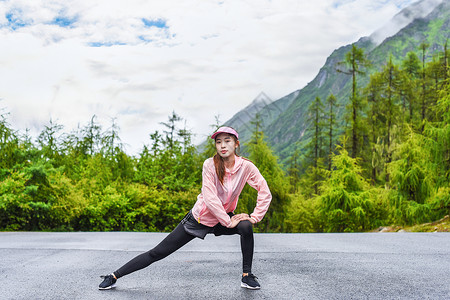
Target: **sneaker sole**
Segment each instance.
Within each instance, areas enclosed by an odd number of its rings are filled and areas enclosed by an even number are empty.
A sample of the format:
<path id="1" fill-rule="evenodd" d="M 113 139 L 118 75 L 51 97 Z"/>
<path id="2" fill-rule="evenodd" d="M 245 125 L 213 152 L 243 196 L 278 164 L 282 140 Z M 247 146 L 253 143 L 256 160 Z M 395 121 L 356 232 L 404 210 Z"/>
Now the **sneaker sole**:
<path id="1" fill-rule="evenodd" d="M 241 282 L 241 287 L 244 288 L 255 290 L 260 289 L 260 287 L 253 287 L 245 283 Z"/>
<path id="2" fill-rule="evenodd" d="M 115 282 L 113 285 L 106 287 L 105 288 L 99 287 L 99 290 L 107 290 L 112 289 L 116 287 L 116 286 Z"/>

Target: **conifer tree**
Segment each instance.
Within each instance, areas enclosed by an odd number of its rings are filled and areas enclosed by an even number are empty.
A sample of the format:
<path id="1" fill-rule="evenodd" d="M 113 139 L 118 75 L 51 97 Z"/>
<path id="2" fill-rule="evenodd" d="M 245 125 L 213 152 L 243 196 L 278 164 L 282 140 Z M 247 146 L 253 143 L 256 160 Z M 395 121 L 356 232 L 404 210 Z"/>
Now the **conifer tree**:
<path id="1" fill-rule="evenodd" d="M 420 44 L 421 55 L 422 53 L 421 62 L 422 60 L 421 78 L 421 92 L 420 96 L 421 102 L 421 117 L 422 125 L 421 129 L 423 132 L 424 126 L 424 122 L 426 118 L 427 106 L 428 102 L 427 101 L 427 92 L 426 85 L 427 87 L 426 79 L 427 81 L 426 72 L 426 67 L 425 63 L 426 57 L 426 52 L 429 46 L 430 45 L 424 42 Z"/>
<path id="2" fill-rule="evenodd" d="M 96 120 L 96 115 L 93 115 L 88 125 L 85 126 L 82 130 L 82 138 L 77 147 L 81 149 L 82 153 L 92 156 L 99 150 L 98 147 L 100 146 L 102 137 L 101 136 L 101 126 Z"/>
<path id="3" fill-rule="evenodd" d="M 350 112 L 349 120 L 350 118 L 351 156 L 354 158 L 358 156 L 360 148 L 361 124 L 361 113 L 363 109 L 363 105 L 358 92 L 357 81 L 357 75 L 365 76 L 366 72 L 362 70 L 370 67 L 370 61 L 367 59 L 363 49 L 357 47 L 354 43 L 351 50 L 347 53 L 344 61 L 338 63 L 339 66 L 347 66 L 348 70 L 337 69 L 338 72 L 353 76 L 352 77 L 352 86 L 350 98 L 350 103 L 348 107 Z"/>
<path id="4" fill-rule="evenodd" d="M 366 124 L 367 123 L 369 141 L 370 143 L 365 154 L 367 158 L 371 157 L 371 162 L 370 166 L 371 172 L 371 180 L 374 185 L 377 181 L 377 177 L 384 167 L 383 156 L 384 151 L 379 147 L 380 135 L 381 137 L 380 129 L 382 126 L 383 121 L 381 117 L 382 113 L 382 108 L 378 101 L 380 98 L 382 83 L 382 77 L 379 73 L 375 73 L 370 76 L 370 80 L 365 89 L 365 93 L 367 98 L 368 107 Z"/>
<path id="5" fill-rule="evenodd" d="M 7 121 L 6 114 L 0 114 L 0 180 L 7 174 L 11 172 L 11 170 L 15 165 L 20 163 L 18 155 L 20 154 L 19 149 L 19 139 L 16 134 Z"/>
<path id="6" fill-rule="evenodd" d="M 384 119 L 383 134 L 383 140 L 385 147 L 385 160 L 388 165 L 391 161 L 391 157 L 392 149 L 391 145 L 393 140 L 393 130 L 394 126 L 397 126 L 401 123 L 399 122 L 400 112 L 399 105 L 402 93 L 403 74 L 396 65 L 393 64 L 391 56 L 386 65 L 380 73 L 381 78 L 380 85 L 380 97 L 378 102 L 383 108 L 381 117 Z M 389 172 L 386 171 L 385 175 L 386 177 L 386 182 L 389 182 Z"/>
<path id="7" fill-rule="evenodd" d="M 406 57 L 402 64 L 402 70 L 408 76 L 405 76 L 405 96 L 404 94 L 405 99 L 408 103 L 409 113 L 409 123 L 413 125 L 414 117 L 414 111 L 417 106 L 417 98 L 418 92 L 417 90 L 418 80 L 421 74 L 420 71 L 420 60 L 414 52 L 409 52 Z"/>
<path id="8" fill-rule="evenodd" d="M 334 140 L 334 136 L 336 131 L 336 115 L 335 111 L 337 106 L 337 102 L 336 97 L 332 94 L 328 96 L 327 101 L 327 106 L 328 110 L 326 111 L 325 118 L 327 120 L 328 134 L 328 169 L 330 172 L 331 168 L 331 158 L 333 151 Z"/>
<path id="9" fill-rule="evenodd" d="M 176 128 L 176 123 L 182 120 L 182 118 L 173 111 L 171 116 L 170 114 L 168 121 L 169 122 L 160 122 L 160 124 L 164 125 L 167 129 L 168 130 L 163 132 L 166 134 L 165 139 L 163 142 L 167 145 L 168 149 L 171 150 L 174 148 L 175 140 L 175 135 L 177 131 Z"/>
<path id="10" fill-rule="evenodd" d="M 441 59 L 442 65 L 443 89 L 446 85 L 446 84 L 449 74 L 449 66 L 448 68 L 449 62 L 448 63 L 449 59 L 450 51 L 448 48 L 448 39 L 447 39 L 444 45 L 444 49 L 443 54 Z"/>
<path id="11" fill-rule="evenodd" d="M 324 125 L 322 121 L 323 115 L 323 104 L 320 98 L 316 97 L 314 101 L 311 104 L 308 109 L 308 121 L 310 125 L 307 130 L 309 135 L 311 135 L 311 140 L 307 147 L 307 152 L 306 157 L 307 161 L 306 164 L 310 170 L 306 174 L 306 175 L 311 183 L 315 194 L 319 193 L 318 192 L 319 181 L 321 180 L 321 171 L 323 168 L 324 157 L 323 152 L 323 129 Z"/>
<path id="12" fill-rule="evenodd" d="M 436 113 L 439 115 L 438 122 L 430 126 L 427 133 L 436 141 L 438 151 L 435 152 L 435 158 L 439 167 L 439 175 L 437 180 L 439 187 L 433 202 L 434 207 L 441 210 L 441 216 L 450 214 L 450 85 L 449 74 L 447 74 L 447 78 L 440 93 L 440 98 L 436 106 Z M 448 69 L 447 67 L 447 72 L 450 72 Z"/>
<path id="13" fill-rule="evenodd" d="M 41 132 L 37 139 L 39 145 L 44 156 L 50 159 L 58 159 L 60 154 L 60 141 L 61 133 L 60 133 L 63 128 L 63 126 L 54 122 L 51 118 L 48 125 L 44 125 L 44 130 Z"/>
<path id="14" fill-rule="evenodd" d="M 338 154 L 333 155 L 333 169 L 321 185 L 321 193 L 318 197 L 319 201 L 319 211 L 324 223 L 323 231 L 330 232 L 357 231 L 368 230 L 374 226 L 374 221 L 372 217 L 374 210 L 373 204 L 370 199 L 369 186 L 362 174 L 362 169 L 358 164 L 356 159 L 350 157 L 344 147 L 339 147 Z"/>
<path id="15" fill-rule="evenodd" d="M 285 209 L 289 203 L 289 192 L 290 188 L 288 179 L 277 161 L 277 157 L 273 153 L 269 146 L 264 139 L 264 134 L 261 130 L 261 124 L 260 115 L 257 114 L 253 122 L 254 130 L 250 141 L 246 144 L 249 154 L 249 158 L 258 168 L 263 177 L 265 178 L 269 186 L 272 196 L 272 201 L 268 211 L 263 221 L 259 223 L 257 227 L 258 231 L 269 232 L 282 232 L 284 227 Z M 251 213 L 256 204 L 256 191 L 252 188 L 246 187 L 241 195 L 239 205 L 239 211 Z"/>
<path id="16" fill-rule="evenodd" d="M 300 180 L 300 152 L 297 147 L 294 152 L 291 156 L 288 161 L 288 166 L 287 173 L 290 179 L 290 183 L 292 190 L 290 190 L 294 193 L 298 193 L 298 187 Z"/>

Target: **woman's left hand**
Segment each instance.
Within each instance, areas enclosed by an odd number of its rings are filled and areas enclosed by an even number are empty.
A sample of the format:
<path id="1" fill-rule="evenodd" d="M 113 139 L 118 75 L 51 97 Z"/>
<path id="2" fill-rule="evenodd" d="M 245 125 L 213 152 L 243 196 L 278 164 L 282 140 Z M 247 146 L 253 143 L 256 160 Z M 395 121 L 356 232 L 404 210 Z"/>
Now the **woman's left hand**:
<path id="1" fill-rule="evenodd" d="M 243 213 L 235 215 L 232 217 L 235 218 L 240 221 L 242 221 L 247 220 L 253 224 L 256 224 L 257 222 L 247 214 L 246 213 Z"/>
<path id="2" fill-rule="evenodd" d="M 233 219 L 240 221 L 247 220 L 249 217 L 249 215 L 245 213 L 240 213 L 242 214 L 237 214 L 232 217 L 232 219 Z"/>
<path id="3" fill-rule="evenodd" d="M 246 219 L 252 223 L 252 224 L 256 224 L 257 223 L 256 220 L 252 219 L 254 218 L 248 217 L 248 219 Z"/>

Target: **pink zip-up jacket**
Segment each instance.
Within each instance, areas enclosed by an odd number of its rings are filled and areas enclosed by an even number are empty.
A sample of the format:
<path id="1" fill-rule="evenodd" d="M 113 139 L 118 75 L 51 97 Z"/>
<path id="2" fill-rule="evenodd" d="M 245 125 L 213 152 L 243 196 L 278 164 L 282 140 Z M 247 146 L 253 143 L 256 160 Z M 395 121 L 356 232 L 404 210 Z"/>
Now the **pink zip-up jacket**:
<path id="1" fill-rule="evenodd" d="M 232 170 L 226 169 L 223 184 L 221 184 L 215 170 L 213 158 L 208 159 L 203 163 L 202 182 L 202 189 L 192 210 L 193 217 L 200 223 L 207 226 L 212 227 L 219 223 L 226 227 L 231 226 L 231 218 L 227 213 L 234 211 L 237 205 L 240 194 L 247 183 L 258 191 L 257 203 L 253 213 L 249 216 L 257 222 L 262 220 L 269 207 L 272 197 L 266 181 L 252 162 L 241 157 L 236 156 L 235 163 Z"/>

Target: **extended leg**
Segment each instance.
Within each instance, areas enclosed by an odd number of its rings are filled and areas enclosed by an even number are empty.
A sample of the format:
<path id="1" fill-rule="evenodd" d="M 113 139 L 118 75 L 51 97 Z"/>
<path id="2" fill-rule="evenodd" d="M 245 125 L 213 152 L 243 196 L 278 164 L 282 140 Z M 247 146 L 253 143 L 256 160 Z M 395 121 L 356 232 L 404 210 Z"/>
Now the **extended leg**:
<path id="1" fill-rule="evenodd" d="M 195 237 L 185 232 L 182 224 L 179 224 L 168 236 L 155 247 L 152 249 L 135 257 L 116 271 L 115 270 L 114 275 L 118 278 L 122 277 L 136 271 L 144 268 L 157 261 L 166 257 L 180 248 L 186 244 L 190 241 L 195 238 Z"/>

